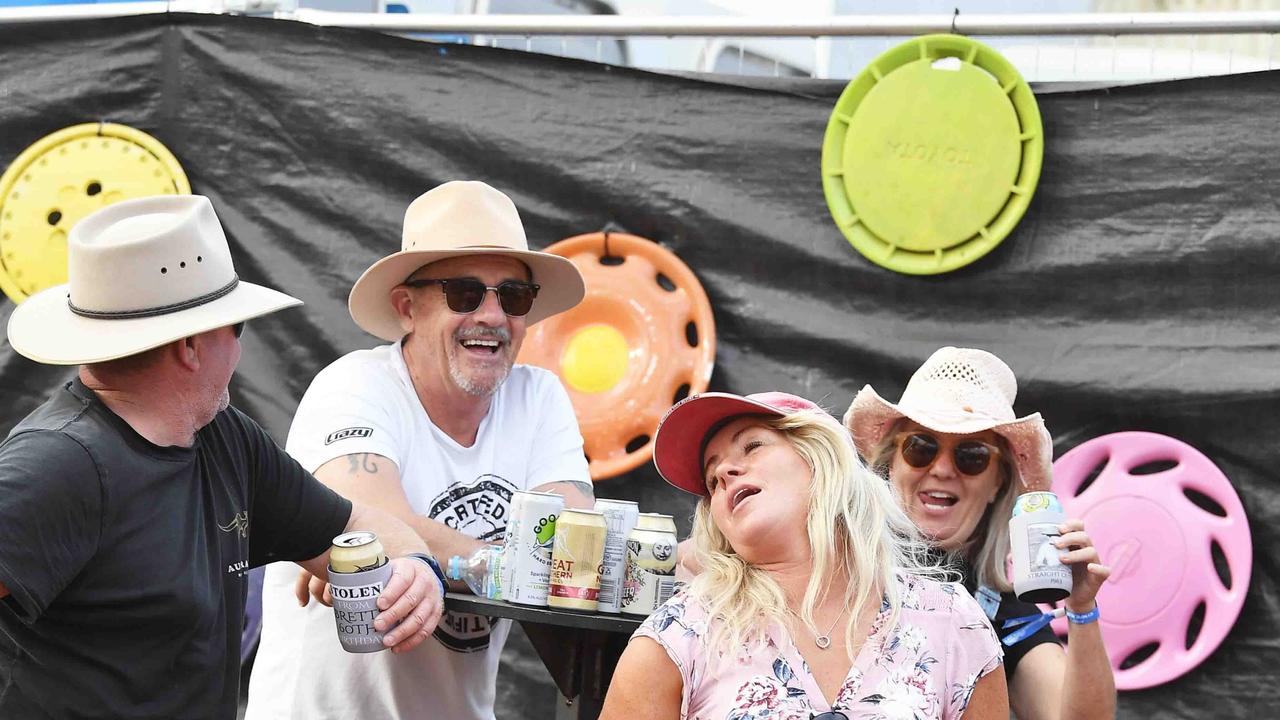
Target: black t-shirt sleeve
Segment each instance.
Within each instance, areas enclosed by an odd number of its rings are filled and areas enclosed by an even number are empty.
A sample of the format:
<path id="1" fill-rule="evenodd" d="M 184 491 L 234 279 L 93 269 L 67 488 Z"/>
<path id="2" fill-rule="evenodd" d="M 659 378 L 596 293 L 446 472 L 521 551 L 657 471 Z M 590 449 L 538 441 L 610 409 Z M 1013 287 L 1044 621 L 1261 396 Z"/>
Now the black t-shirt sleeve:
<path id="1" fill-rule="evenodd" d="M 245 418 L 251 429 L 253 472 L 250 479 L 252 498 L 250 514 L 250 567 L 277 561 L 297 561 L 311 559 L 325 552 L 334 537 L 342 533 L 351 515 L 352 503 L 318 481 L 282 449 L 255 423 Z"/>
<path id="2" fill-rule="evenodd" d="M 97 466 L 85 448 L 73 439 L 58 431 L 40 430 L 20 433 L 8 439 L 0 448 L 0 581 L 9 589 L 10 596 L 0 603 L 24 622 L 34 622 L 87 564 L 96 552 L 101 534 L 103 493 Z"/>
<path id="3" fill-rule="evenodd" d="M 1019 662 L 1030 650 L 1039 645 L 1047 643 L 1058 643 L 1057 637 L 1049 626 L 1045 626 L 1033 634 L 1010 646 L 1002 644 L 1005 654 L 1004 659 L 1006 678 L 1011 681 Z M 1012 592 L 1001 593 L 1001 601 L 992 624 L 1001 640 L 1007 635 L 1014 632 L 1016 628 L 1003 629 L 1003 625 L 1006 620 L 1042 613 L 1036 605 L 1019 600 Z"/>

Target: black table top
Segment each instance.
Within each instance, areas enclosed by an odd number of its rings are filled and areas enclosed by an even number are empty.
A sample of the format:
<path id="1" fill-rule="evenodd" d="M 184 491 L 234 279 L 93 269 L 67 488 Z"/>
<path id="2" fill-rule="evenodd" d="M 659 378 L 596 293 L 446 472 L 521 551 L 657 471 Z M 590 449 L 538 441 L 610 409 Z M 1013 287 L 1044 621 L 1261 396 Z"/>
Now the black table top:
<path id="1" fill-rule="evenodd" d="M 482 598 L 468 594 L 451 592 L 446 595 L 446 608 L 455 611 L 516 620 L 525 623 L 533 623 L 616 633 L 633 633 L 646 618 L 628 615 L 591 613 L 556 608 L 527 606 Z"/>

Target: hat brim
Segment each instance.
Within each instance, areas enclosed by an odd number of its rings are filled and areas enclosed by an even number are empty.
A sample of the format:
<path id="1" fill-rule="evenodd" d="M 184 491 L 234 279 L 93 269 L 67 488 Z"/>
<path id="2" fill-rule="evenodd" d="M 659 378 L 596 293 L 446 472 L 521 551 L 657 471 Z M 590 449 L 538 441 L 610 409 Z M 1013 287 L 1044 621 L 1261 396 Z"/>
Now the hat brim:
<path id="1" fill-rule="evenodd" d="M 256 318 L 289 307 L 301 305 L 301 300 L 268 288 L 242 281 L 230 293 L 211 302 L 181 311 L 156 316 L 124 319 L 96 319 L 74 314 L 67 304 L 69 284 L 51 287 L 32 296 L 13 310 L 7 327 L 8 339 L 15 351 L 36 362 L 53 365 L 77 365 L 109 361 L 137 354 L 189 336 Z"/>
<path id="2" fill-rule="evenodd" d="M 401 251 L 381 259 L 366 270 L 353 286 L 348 301 L 350 314 L 355 323 L 367 332 L 386 341 L 399 341 L 405 334 L 389 298 L 390 291 L 423 265 L 450 258 L 480 255 L 493 255 L 511 257 L 529 265 L 533 280 L 541 286 L 532 308 L 524 317 L 526 324 L 530 325 L 576 306 L 585 297 L 585 283 L 579 270 L 568 259 L 547 253 L 494 247 L 478 247 L 443 251 Z"/>
<path id="3" fill-rule="evenodd" d="M 701 467 L 703 444 L 708 432 L 725 419 L 743 415 L 764 415 L 782 417 L 784 413 L 769 405 L 736 395 L 725 393 L 709 392 L 685 399 L 669 410 L 656 431 L 654 442 L 654 462 L 661 477 L 676 488 L 701 496 L 708 495 Z"/>
<path id="4" fill-rule="evenodd" d="M 902 408 L 880 397 L 869 384 L 858 392 L 844 416 L 843 422 L 851 434 L 857 450 L 867 463 L 874 462 L 876 458 L 871 456 L 897 422 L 905 417 L 928 429 L 943 434 L 963 435 L 991 430 L 1005 438 L 1013 454 L 1013 458 L 1026 489 L 1048 489 L 1051 483 L 1052 439 L 1039 412 L 1010 421 L 1000 421 L 982 417 L 965 418 L 941 417 L 925 412 Z"/>

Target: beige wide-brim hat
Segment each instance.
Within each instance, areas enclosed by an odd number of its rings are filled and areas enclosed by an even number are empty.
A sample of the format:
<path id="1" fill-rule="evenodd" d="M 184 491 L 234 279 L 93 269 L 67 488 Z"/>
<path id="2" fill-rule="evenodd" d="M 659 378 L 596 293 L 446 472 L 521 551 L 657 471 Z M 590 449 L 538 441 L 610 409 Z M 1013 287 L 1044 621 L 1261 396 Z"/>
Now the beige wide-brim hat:
<path id="1" fill-rule="evenodd" d="M 416 198 L 408 207 L 404 219 L 401 250 L 376 262 L 363 273 L 352 288 L 348 301 L 351 316 L 358 326 L 383 340 L 398 341 L 405 335 L 390 299 L 391 290 L 407 280 L 412 273 L 424 265 L 448 258 L 479 255 L 497 255 L 515 258 L 530 267 L 532 279 L 540 288 L 531 310 L 524 318 L 528 325 L 574 307 L 585 296 L 585 283 L 579 270 L 565 257 L 529 250 L 526 235 L 516 207 L 509 197 L 483 182 L 473 181 L 453 181 L 441 185 Z"/>
<path id="2" fill-rule="evenodd" d="M 899 403 L 884 401 L 869 384 L 857 393 L 844 417 L 844 423 L 851 433 L 856 447 L 865 460 L 873 462 L 872 454 L 899 420 L 907 418 L 935 432 L 947 434 L 968 434 L 991 430 L 1005 438 L 1014 456 L 1013 460 L 1028 490 L 1048 490 L 1051 483 L 1052 439 L 1039 413 L 1017 418 L 1013 409 L 1017 388 L 1016 379 L 1011 369 L 994 354 L 976 349 L 945 347 L 934 352 L 911 377 Z"/>
<path id="3" fill-rule="evenodd" d="M 238 280 L 223 229 L 208 198 L 197 195 L 147 197 L 119 202 L 92 213 L 73 226 L 68 238 L 68 283 L 51 287 L 28 298 L 12 312 L 7 329 L 9 342 L 17 352 L 37 362 L 56 365 L 92 364 L 129 356 L 196 334 L 244 321 L 303 303 L 287 294 Z"/>

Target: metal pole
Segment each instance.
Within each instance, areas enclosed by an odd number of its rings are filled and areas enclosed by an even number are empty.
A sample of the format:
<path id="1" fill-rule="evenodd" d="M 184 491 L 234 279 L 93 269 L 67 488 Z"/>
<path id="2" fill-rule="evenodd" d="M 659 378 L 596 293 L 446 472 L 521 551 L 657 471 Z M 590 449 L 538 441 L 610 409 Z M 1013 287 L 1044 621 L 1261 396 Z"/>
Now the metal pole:
<path id="1" fill-rule="evenodd" d="M 8 7 L 0 8 L 0 24 L 13 24 L 59 20 L 96 19 L 125 16 L 156 14 L 169 12 L 169 2 L 134 2 L 130 3 Z"/>
<path id="2" fill-rule="evenodd" d="M 273 0 L 160 0 L 152 1 L 93 4 L 69 4 L 63 5 L 7 7 L 0 8 L 0 24 L 13 24 L 67 20 L 101 19 L 105 18 L 159 14 L 175 12 L 210 14 L 223 14 L 249 12 L 256 12 L 265 7 L 268 12 L 276 8 L 269 5 Z"/>
<path id="3" fill-rule="evenodd" d="M 345 13 L 302 8 L 289 12 L 279 12 L 277 16 L 317 25 L 367 29 L 422 32 L 515 35 L 823 37 L 860 36 L 909 36 L 951 32 L 954 23 L 955 32 L 967 35 L 1124 35 L 1227 34 L 1280 32 L 1280 11 L 1197 13 L 997 14 L 979 15 L 853 15 L 791 19 L 734 17 L 585 15 L 581 16 L 455 15 Z"/>
<path id="4" fill-rule="evenodd" d="M 593 15 L 572 16 L 395 14 L 334 12 L 302 8 L 276 11 L 276 17 L 318 25 L 390 31 L 511 35 L 613 36 L 792 37 L 907 36 L 954 31 L 966 35 L 1142 35 L 1280 33 L 1280 10 L 1201 13 L 989 14 L 852 15 L 788 19 L 704 16 L 627 16 Z M 109 17 L 174 12 L 227 12 L 269 9 L 271 3 L 248 0 L 174 0 L 170 2 L 147 2 L 0 8 L 0 23 L 13 23 Z"/>

